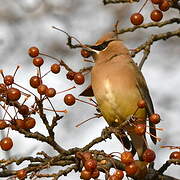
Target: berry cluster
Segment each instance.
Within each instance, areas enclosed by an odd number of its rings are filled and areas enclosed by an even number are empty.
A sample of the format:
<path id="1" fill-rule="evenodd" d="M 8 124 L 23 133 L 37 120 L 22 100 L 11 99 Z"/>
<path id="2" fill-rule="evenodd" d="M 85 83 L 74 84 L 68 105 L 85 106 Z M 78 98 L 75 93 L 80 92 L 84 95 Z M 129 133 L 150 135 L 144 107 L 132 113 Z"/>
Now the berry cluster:
<path id="1" fill-rule="evenodd" d="M 167 0 L 151 0 L 152 5 L 153 3 L 154 10 L 151 12 L 150 17 L 152 21 L 157 22 L 161 21 L 161 20 L 163 17 L 163 12 L 167 11 L 170 7 L 171 5 L 169 1 Z M 143 23 L 144 19 L 143 15 L 140 13 L 143 8 L 148 1 L 146 1 L 142 8 L 141 7 L 140 11 L 131 15 L 130 20 L 133 25 L 141 25 Z M 155 4 L 156 6 L 157 4 L 159 9 L 157 9 L 155 8 Z"/>
<path id="2" fill-rule="evenodd" d="M 23 94 L 19 88 L 15 88 L 14 85 L 19 86 L 15 83 L 14 79 L 15 73 L 14 76 L 10 75 L 4 76 L 3 72 L 1 70 L 1 74 L 3 78 L 3 83 L 0 84 L 0 93 L 1 101 L 5 102 L 4 103 L 4 105 L 1 105 L 1 108 L 4 109 L 6 115 L 7 113 L 11 120 L 7 120 L 3 119 L 0 120 L 0 130 L 2 130 L 6 128 L 11 128 L 12 130 L 16 130 L 19 128 L 21 128 L 28 131 L 34 127 L 36 123 L 35 119 L 34 118 L 30 116 L 30 111 L 28 106 L 24 104 L 25 102 L 22 104 L 21 104 L 18 102 L 21 97 Z M 6 151 L 10 150 L 13 146 L 13 141 L 8 135 L 2 139 L 0 143 L 1 149 L 5 151 Z M 13 118 L 11 115 L 8 111 L 9 106 L 13 106 L 15 110 L 15 115 Z M 22 118 L 18 118 L 18 114 L 22 116 Z"/>
<path id="3" fill-rule="evenodd" d="M 66 75 L 67 79 L 72 80 L 74 80 L 75 83 L 79 85 L 82 85 L 84 83 L 85 79 L 83 74 L 79 72 L 77 72 L 69 71 Z"/>
<path id="4" fill-rule="evenodd" d="M 137 135 L 141 136 L 145 134 L 146 132 L 146 124 L 144 120 L 145 119 L 142 119 L 138 118 L 133 125 L 134 125 L 134 131 Z M 153 124 L 158 124 L 160 121 L 160 115 L 155 113 L 153 114 L 151 114 L 149 118 L 149 121 Z M 134 115 L 135 115 L 138 110 L 138 109 L 142 109 L 146 107 L 146 102 L 143 100 L 139 100 L 137 103 L 137 108 L 138 106 L 137 110 Z"/>
<path id="5" fill-rule="evenodd" d="M 132 153 L 128 151 L 124 151 L 120 156 L 121 163 L 123 163 L 125 167 L 125 169 L 123 170 L 117 169 L 115 167 L 115 170 L 113 174 L 111 176 L 108 172 L 108 180 L 122 180 L 124 176 L 124 172 L 125 170 L 126 175 L 130 177 L 136 177 L 141 176 L 145 177 L 145 176 L 147 173 L 147 164 L 152 162 L 154 161 L 156 156 L 154 151 L 150 149 L 146 149 L 144 152 L 142 157 L 143 161 L 136 160 L 135 161 Z M 93 155 L 89 152 L 77 152 L 76 154 L 76 158 L 78 158 L 82 163 L 84 168 L 81 172 L 81 176 L 80 174 L 81 179 L 88 180 L 92 179 L 91 178 L 95 179 L 99 177 L 100 173 L 98 169 L 103 169 L 103 166 L 107 164 L 107 160 L 101 160 L 100 162 L 96 162 L 98 161 L 94 159 Z M 111 159 L 110 161 L 114 162 L 110 155 L 109 159 L 110 158 Z"/>
<path id="6" fill-rule="evenodd" d="M 39 49 L 36 47 L 32 47 L 28 49 L 28 53 L 32 58 L 32 63 L 37 69 L 37 74 L 29 78 L 29 83 L 31 87 L 37 90 L 37 94 L 35 94 L 28 89 L 16 83 L 15 75 L 19 67 L 19 65 L 13 75 L 4 75 L 2 69 L 0 72 L 2 76 L 3 81 L 0 85 L 0 100 L 5 103 L 0 107 L 5 111 L 4 119 L 0 119 L 0 130 L 3 130 L 7 128 L 12 128 L 10 129 L 18 131 L 21 129 L 27 131 L 29 131 L 36 126 L 36 119 L 32 116 L 36 114 L 36 113 L 40 114 L 43 109 L 39 105 L 39 101 L 43 106 L 43 102 L 47 99 L 50 103 L 50 98 L 55 97 L 58 93 L 55 88 L 48 86 L 44 81 L 44 76 L 51 72 L 51 73 L 58 74 L 61 70 L 61 60 L 56 63 L 51 65 L 49 71 L 42 76 L 42 67 L 44 63 L 43 55 L 48 57 L 52 56 L 40 53 Z M 84 83 L 85 79 L 83 74 L 79 72 L 68 71 L 65 77 L 69 80 L 73 80 L 78 86 Z M 13 146 L 13 141 L 8 135 L 0 140 L 0 146 L 2 150 L 6 151 L 10 150 Z M 72 94 L 67 94 L 64 99 L 64 102 L 69 106 L 74 104 L 76 99 Z M 35 97 L 35 101 L 33 105 L 28 105 L 27 102 L 28 98 L 33 95 Z M 13 106 L 15 115 L 11 115 L 9 108 Z M 75 86 L 66 90 L 61 92 L 64 92 L 76 87 Z M 56 112 L 51 102 L 52 110 Z M 66 112 L 66 110 L 62 111 L 56 111 L 58 112 Z M 10 120 L 6 119 L 7 115 Z M 50 109 L 45 108 L 49 111 Z M 58 59 L 52 57 L 54 59 Z"/>
<path id="7" fill-rule="evenodd" d="M 82 161 L 84 169 L 81 172 L 80 178 L 84 180 L 88 180 L 92 178 L 95 179 L 99 177 L 100 173 L 98 169 L 97 168 L 97 162 L 93 157 L 93 155 L 89 152 L 77 152 L 76 155 L 76 157 Z"/>
<path id="8" fill-rule="evenodd" d="M 144 152 L 142 157 L 143 161 L 134 160 L 133 154 L 132 153 L 128 151 L 123 151 L 125 152 L 121 153 L 121 158 L 120 156 L 121 161 L 125 166 L 125 171 L 127 175 L 128 176 L 132 177 L 137 176 L 140 174 L 142 174 L 142 168 L 144 172 L 143 172 L 146 176 L 147 170 L 146 164 L 154 161 L 156 156 L 154 151 L 150 149 L 146 149 Z M 142 167 L 143 165 L 143 168 Z"/>

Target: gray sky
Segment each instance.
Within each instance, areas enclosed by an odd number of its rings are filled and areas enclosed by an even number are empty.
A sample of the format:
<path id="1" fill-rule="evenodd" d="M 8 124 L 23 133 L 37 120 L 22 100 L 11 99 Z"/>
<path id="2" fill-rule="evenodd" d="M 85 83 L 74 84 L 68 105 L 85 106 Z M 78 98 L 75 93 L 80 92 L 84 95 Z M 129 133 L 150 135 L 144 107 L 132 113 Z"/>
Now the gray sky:
<path id="1" fill-rule="evenodd" d="M 111 31 L 116 20 L 120 20 L 120 27 L 127 27 L 131 26 L 129 20 L 130 14 L 135 12 L 141 7 L 139 3 L 132 5 L 116 5 L 103 6 L 101 0 L 93 0 L 89 1 L 79 0 L 50 0 L 27 0 L 29 1 L 17 0 L 13 1 L 9 0 L 4 1 L 0 0 L 0 57 L 1 61 L 0 68 L 7 74 L 14 72 L 16 65 L 20 65 L 20 69 L 17 74 L 17 82 L 28 87 L 28 79 L 37 72 L 31 64 L 31 59 L 27 53 L 28 48 L 32 46 L 38 46 L 41 51 L 62 59 L 72 68 L 77 71 L 83 67 L 91 64 L 83 61 L 79 49 L 71 50 L 66 45 L 66 38 L 65 34 L 52 29 L 51 26 L 56 26 L 63 29 L 84 43 L 93 43 L 105 32 Z M 177 137 L 180 133 L 178 122 L 180 114 L 180 95 L 179 97 L 180 83 L 179 81 L 180 73 L 179 69 L 180 65 L 179 57 L 180 49 L 180 40 L 177 38 L 173 38 L 166 41 L 162 41 L 155 43 L 151 49 L 151 53 L 143 68 L 143 72 L 147 81 L 157 114 L 158 113 L 162 116 L 162 122 L 157 126 L 166 129 L 162 132 L 158 132 L 158 136 L 163 140 L 155 147 L 151 142 L 149 146 L 157 152 L 157 158 L 155 167 L 158 168 L 167 160 L 171 151 L 167 149 L 159 149 L 159 145 L 180 145 L 180 138 Z M 102 129 L 107 125 L 102 118 L 90 121 L 76 129 L 75 125 L 84 120 L 94 115 L 95 109 L 88 105 L 77 102 L 75 106 L 71 107 L 64 106 L 63 99 L 64 94 L 58 96 L 53 102 L 57 109 L 67 109 L 68 112 L 56 128 L 57 140 L 63 147 L 70 148 L 75 146 L 82 147 L 94 138 L 100 135 Z M 34 155 L 38 151 L 44 150 L 51 154 L 53 150 L 45 145 L 30 139 L 26 139 L 14 131 L 10 131 L 10 137 L 15 139 L 13 149 L 8 153 L 12 156 L 24 156 L 30 153 Z M 130 49 L 136 48 L 140 44 L 146 40 L 152 33 L 158 33 L 178 28 L 178 25 L 172 25 L 168 28 L 159 29 L 157 28 L 146 30 L 138 30 L 133 33 L 127 33 L 120 36 L 120 37 Z M 62 72 L 58 75 L 47 76 L 46 83 L 60 91 L 73 86 L 75 84 L 65 79 L 65 75 L 66 71 L 62 70 Z M 113 139 L 106 142 L 101 143 L 93 148 L 102 149 L 108 153 L 115 151 L 121 151 L 122 147 L 114 136 Z M 165 172 L 169 175 L 180 177 L 179 167 L 172 166 Z M 70 92 L 78 96 L 79 92 L 87 86 L 91 78 L 87 76 L 85 84 L 78 87 Z M 145 17 L 145 22 L 150 22 L 149 15 L 152 8 L 150 3 L 143 10 Z M 175 17 L 179 14 L 174 10 L 170 10 L 165 14 L 164 18 Z M 45 58 L 45 66 L 43 66 L 43 72 L 47 71 L 49 66 L 55 61 Z M 75 176 L 74 173 L 66 177 L 62 177 L 63 180 L 79 179 L 79 172 Z M 44 132 L 42 123 L 37 121 L 37 126 L 33 129 Z M 138 62 L 142 54 L 136 56 L 135 61 Z M 0 151 L 1 156 L 5 156 L 4 152 Z M 33 99 L 28 102 L 33 103 Z M 51 117 L 52 113 L 47 116 Z"/>

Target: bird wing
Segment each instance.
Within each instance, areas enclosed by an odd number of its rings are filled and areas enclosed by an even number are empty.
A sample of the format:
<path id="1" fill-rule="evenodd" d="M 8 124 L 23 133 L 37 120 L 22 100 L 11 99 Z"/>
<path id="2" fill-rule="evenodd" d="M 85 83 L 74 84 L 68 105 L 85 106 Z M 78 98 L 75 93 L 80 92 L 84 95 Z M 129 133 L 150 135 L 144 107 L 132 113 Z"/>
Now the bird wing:
<path id="1" fill-rule="evenodd" d="M 79 96 L 92 97 L 94 96 L 93 90 L 91 85 L 90 85 L 82 92 L 81 93 Z"/>
<path id="2" fill-rule="evenodd" d="M 136 76 L 137 78 L 137 86 L 143 100 L 144 99 L 146 103 L 146 109 L 149 116 L 154 113 L 154 109 L 153 105 L 147 85 L 142 73 L 138 67 L 134 62 L 132 62 L 134 67 L 135 66 L 136 66 L 137 72 L 137 73 L 141 74 L 140 76 Z M 153 123 L 149 121 L 149 130 L 152 135 L 150 136 L 154 144 L 156 144 L 157 140 L 155 137 L 156 135 L 155 123 L 154 125 Z"/>

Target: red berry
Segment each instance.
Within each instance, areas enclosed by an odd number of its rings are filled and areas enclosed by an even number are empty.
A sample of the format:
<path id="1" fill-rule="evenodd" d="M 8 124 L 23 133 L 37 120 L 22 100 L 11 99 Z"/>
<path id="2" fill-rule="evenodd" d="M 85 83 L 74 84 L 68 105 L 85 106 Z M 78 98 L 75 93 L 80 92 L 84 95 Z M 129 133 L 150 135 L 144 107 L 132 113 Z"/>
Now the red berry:
<path id="1" fill-rule="evenodd" d="M 11 149 L 13 145 L 13 142 L 11 138 L 10 137 L 6 137 L 2 139 L 0 144 L 2 149 L 2 150 L 7 151 Z"/>
<path id="2" fill-rule="evenodd" d="M 4 83 L 8 86 L 13 84 L 14 82 L 14 77 L 10 75 L 8 75 L 4 77 Z"/>
<path id="3" fill-rule="evenodd" d="M 18 112 L 22 115 L 28 115 L 29 113 L 29 107 L 28 106 L 23 104 L 24 105 L 20 105 L 18 109 Z"/>
<path id="4" fill-rule="evenodd" d="M 82 170 L 81 173 L 80 178 L 84 180 L 90 180 L 91 178 L 91 172 L 90 172 L 86 170 Z"/>
<path id="5" fill-rule="evenodd" d="M 79 85 L 83 84 L 85 80 L 84 75 L 80 73 L 76 73 L 74 77 L 74 82 Z"/>
<path id="6" fill-rule="evenodd" d="M 2 130 L 6 128 L 7 126 L 8 128 L 8 125 L 5 120 L 0 120 L 0 130 Z"/>
<path id="7" fill-rule="evenodd" d="M 83 158 L 85 161 L 93 158 L 92 154 L 89 152 L 83 152 L 82 157 L 83 155 Z"/>
<path id="8" fill-rule="evenodd" d="M 72 106 L 75 102 L 76 99 L 75 98 L 72 94 L 67 94 L 66 96 L 65 94 L 64 100 L 65 104 L 69 106 Z"/>
<path id="9" fill-rule="evenodd" d="M 94 179 L 98 178 L 100 174 L 99 170 L 97 169 L 95 169 L 92 173 L 91 177 Z"/>
<path id="10" fill-rule="evenodd" d="M 154 151 L 150 149 L 146 149 L 143 154 L 143 157 L 142 157 L 144 161 L 149 163 L 154 161 L 156 157 L 156 155 Z"/>
<path id="11" fill-rule="evenodd" d="M 136 171 L 137 173 L 138 168 L 134 162 L 128 165 L 126 165 L 125 169 L 126 173 L 128 176 L 132 176 L 135 175 Z"/>
<path id="12" fill-rule="evenodd" d="M 119 180 L 123 179 L 124 175 L 123 171 L 121 170 L 116 169 L 116 172 L 115 170 L 114 175 L 116 175 L 119 179 Z"/>
<path id="13" fill-rule="evenodd" d="M 152 0 L 150 1 L 154 4 L 161 4 L 163 0 Z"/>
<path id="14" fill-rule="evenodd" d="M 153 21 L 158 22 L 163 18 L 163 13 L 159 10 L 154 10 L 152 11 L 150 16 Z"/>
<path id="15" fill-rule="evenodd" d="M 167 0 L 163 0 L 162 3 L 159 4 L 159 9 L 162 11 L 167 11 L 170 7 L 170 2 Z"/>
<path id="16" fill-rule="evenodd" d="M 92 154 L 89 152 L 83 152 L 82 155 L 82 160 L 84 165 L 85 162 L 86 161 L 93 158 Z"/>
<path id="17" fill-rule="evenodd" d="M 143 100 L 139 100 L 137 104 L 138 108 L 145 108 L 146 104 L 147 103 Z"/>
<path id="18" fill-rule="evenodd" d="M 25 123 L 25 129 L 31 129 L 35 126 L 36 122 L 34 118 L 30 117 L 24 119 Z"/>
<path id="19" fill-rule="evenodd" d="M 72 71 L 69 71 L 66 75 L 67 79 L 72 80 L 74 80 L 74 77 L 76 73 Z"/>
<path id="20" fill-rule="evenodd" d="M 15 101 L 19 100 L 20 96 L 21 98 L 21 93 L 18 89 L 14 88 L 9 88 L 7 91 L 7 96 L 8 100 L 13 101 Z"/>
<path id="21" fill-rule="evenodd" d="M 108 180 L 119 180 L 119 179 L 116 175 L 112 174 L 114 175 L 109 176 Z"/>
<path id="22" fill-rule="evenodd" d="M 29 47 L 28 53 L 31 57 L 35 57 L 39 55 L 39 49 L 36 47 L 31 47 L 30 49 Z"/>
<path id="23" fill-rule="evenodd" d="M 43 58 L 41 57 L 35 57 L 33 60 L 33 64 L 38 67 L 40 67 L 44 62 Z"/>
<path id="24" fill-rule="evenodd" d="M 60 72 L 60 64 L 55 64 L 51 65 L 51 71 L 56 74 Z"/>
<path id="25" fill-rule="evenodd" d="M 19 180 L 23 180 L 27 177 L 27 173 L 26 170 L 22 169 L 20 171 L 19 169 L 16 173 L 16 175 Z"/>
<path id="26" fill-rule="evenodd" d="M 131 15 L 130 19 L 132 24 L 135 25 L 139 25 L 143 23 L 144 19 L 144 17 L 139 13 L 135 13 Z"/>
<path id="27" fill-rule="evenodd" d="M 50 98 L 55 96 L 56 94 L 56 90 L 53 88 L 47 88 L 46 91 L 45 95 L 48 97 L 50 97 Z"/>
<path id="28" fill-rule="evenodd" d="M 180 159 L 180 151 L 176 151 L 171 153 L 169 158 L 172 159 Z"/>
<path id="29" fill-rule="evenodd" d="M 42 84 L 38 86 L 37 90 L 40 95 L 44 95 L 46 92 L 48 88 L 46 85 Z"/>
<path id="30" fill-rule="evenodd" d="M 129 164 L 133 162 L 134 161 L 133 156 L 134 155 L 130 152 L 126 151 L 122 153 L 121 154 L 121 159 L 122 163 L 127 164 Z"/>
<path id="31" fill-rule="evenodd" d="M 146 125 L 144 124 L 136 124 L 134 128 L 134 132 L 138 135 L 140 136 L 145 134 L 146 130 Z"/>
<path id="32" fill-rule="evenodd" d="M 81 52 L 82 57 L 87 58 L 91 56 L 91 54 L 88 50 L 82 49 Z"/>
<path id="33" fill-rule="evenodd" d="M 85 169 L 90 172 L 92 172 L 96 169 L 97 165 L 97 161 L 94 159 L 88 159 L 90 160 L 86 160 L 84 164 Z"/>
<path id="34" fill-rule="evenodd" d="M 160 122 L 160 115 L 158 114 L 152 114 L 149 118 L 149 119 L 152 123 L 156 124 Z"/>
<path id="35" fill-rule="evenodd" d="M 25 121 L 21 119 L 14 119 L 12 122 L 11 129 L 16 130 L 18 129 L 16 128 L 20 128 L 25 129 Z"/>
<path id="36" fill-rule="evenodd" d="M 40 77 L 36 76 L 32 76 L 30 79 L 30 83 L 31 87 L 36 88 L 41 84 L 41 80 Z"/>
<path id="37" fill-rule="evenodd" d="M 7 90 L 7 88 L 5 84 L 1 83 L 0 86 L 0 94 L 5 93 Z"/>

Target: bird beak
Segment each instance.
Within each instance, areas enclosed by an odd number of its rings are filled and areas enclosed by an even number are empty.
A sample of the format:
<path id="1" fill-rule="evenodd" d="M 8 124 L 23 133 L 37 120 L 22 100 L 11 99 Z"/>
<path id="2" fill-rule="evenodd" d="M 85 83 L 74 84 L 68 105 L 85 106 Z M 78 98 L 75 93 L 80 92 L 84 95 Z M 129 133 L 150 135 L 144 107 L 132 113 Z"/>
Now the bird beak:
<path id="1" fill-rule="evenodd" d="M 82 48 L 90 52 L 92 56 L 94 54 L 99 54 L 99 51 L 92 48 L 95 46 L 91 45 L 86 45 Z"/>

